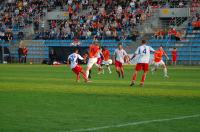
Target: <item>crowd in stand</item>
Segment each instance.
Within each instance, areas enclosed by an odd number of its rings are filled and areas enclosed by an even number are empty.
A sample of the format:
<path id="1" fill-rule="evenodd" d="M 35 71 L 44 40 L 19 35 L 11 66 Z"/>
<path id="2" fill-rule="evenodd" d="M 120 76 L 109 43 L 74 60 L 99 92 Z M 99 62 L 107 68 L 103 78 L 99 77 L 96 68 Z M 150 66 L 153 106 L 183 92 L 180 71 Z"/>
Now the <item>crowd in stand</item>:
<path id="1" fill-rule="evenodd" d="M 135 40 L 139 34 L 135 27 L 141 24 L 146 21 L 152 12 L 152 7 L 158 5 L 161 7 L 183 7 L 187 4 L 181 0 L 176 1 L 170 0 L 164 2 L 162 1 L 155 3 L 151 0 L 147 0 L 141 3 L 140 0 L 8 0 L 3 10 L 3 13 L 0 13 L 0 39 L 4 39 L 8 41 L 13 39 L 13 29 L 18 28 L 22 29 L 28 26 L 34 26 L 35 39 L 76 39 L 74 38 L 83 39 L 91 38 L 106 39 L 131 39 Z M 45 11 L 50 11 L 59 7 L 59 10 L 67 11 L 69 13 L 68 20 L 60 22 L 55 20 L 49 21 L 50 26 L 47 30 L 45 27 L 45 20 L 41 18 L 45 17 Z M 18 31 L 17 36 L 19 39 L 23 39 L 24 35 L 23 31 Z M 86 14 L 81 14 L 82 10 L 86 10 Z M 161 37 L 164 35 L 156 35 Z"/>
<path id="2" fill-rule="evenodd" d="M 85 7 L 83 6 L 76 6 L 72 8 L 68 0 L 67 6 L 66 7 L 69 13 L 69 19 L 60 23 L 54 20 L 50 22 L 50 29 L 39 33 L 36 37 L 36 39 L 71 39 L 75 38 L 84 39 L 91 38 L 95 37 L 99 39 L 127 39 L 127 38 L 135 40 L 138 35 L 138 31 L 136 30 L 135 26 L 145 21 L 148 16 L 151 12 L 149 2 L 141 2 L 134 0 L 129 0 L 125 1 L 121 0 L 107 0 L 103 2 L 103 0 L 98 0 L 95 2 L 88 3 L 87 0 L 83 0 L 82 3 L 87 3 L 88 13 L 82 15 L 78 15 L 79 9 L 78 7 Z"/>
<path id="3" fill-rule="evenodd" d="M 169 39 L 179 41 L 183 39 L 186 34 L 186 32 L 184 30 L 180 31 L 178 31 L 174 28 L 170 28 L 169 30 L 159 29 L 154 33 L 154 38 L 157 39 Z"/>

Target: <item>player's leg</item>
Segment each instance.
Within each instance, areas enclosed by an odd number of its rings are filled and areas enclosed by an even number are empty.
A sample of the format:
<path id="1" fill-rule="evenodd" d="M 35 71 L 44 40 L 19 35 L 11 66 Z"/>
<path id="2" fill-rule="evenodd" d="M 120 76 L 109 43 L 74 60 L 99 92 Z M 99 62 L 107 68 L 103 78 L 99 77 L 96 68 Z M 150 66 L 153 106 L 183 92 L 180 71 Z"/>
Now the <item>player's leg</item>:
<path id="1" fill-rule="evenodd" d="M 141 64 L 136 64 L 135 68 L 135 72 L 134 72 L 130 86 L 133 86 L 134 85 L 137 78 L 138 71 L 142 70 L 141 69 Z"/>
<path id="2" fill-rule="evenodd" d="M 110 68 L 110 65 L 106 65 L 109 72 L 111 75 L 112 72 Z"/>
<path id="3" fill-rule="evenodd" d="M 96 58 L 89 58 L 86 70 L 86 76 L 88 79 L 89 75 L 90 72 L 89 72 L 94 64 L 98 61 L 97 60 Z"/>
<path id="4" fill-rule="evenodd" d="M 121 76 L 120 71 L 120 67 L 118 66 L 116 66 L 116 71 L 118 75 L 119 79 Z"/>
<path id="5" fill-rule="evenodd" d="M 137 78 L 138 71 L 135 70 L 134 74 L 133 75 L 132 80 L 130 86 L 136 85 L 135 84 L 135 82 Z"/>
<path id="6" fill-rule="evenodd" d="M 117 72 L 119 79 L 121 75 L 120 72 L 120 63 L 117 61 L 115 61 L 116 72 Z"/>
<path id="7" fill-rule="evenodd" d="M 145 79 L 146 80 L 147 71 L 144 71 L 143 76 L 142 74 L 142 78 L 140 84 L 142 87 L 144 84 Z"/>
<path id="8" fill-rule="evenodd" d="M 149 65 L 147 63 L 143 63 L 145 64 L 142 64 L 142 68 L 144 72 L 143 73 L 142 78 L 140 84 L 142 87 L 144 84 L 145 79 L 146 81 L 146 76 L 148 71 Z"/>
<path id="9" fill-rule="evenodd" d="M 156 66 L 156 62 L 153 62 L 152 65 L 151 71 L 153 75 L 154 73 L 157 69 Z"/>
<path id="10" fill-rule="evenodd" d="M 80 73 L 75 74 L 77 75 L 76 82 L 79 82 L 80 80 Z"/>
<path id="11" fill-rule="evenodd" d="M 164 77 L 168 77 L 167 71 L 167 67 L 163 61 L 162 65 L 164 74 Z"/>
<path id="12" fill-rule="evenodd" d="M 124 69 L 122 65 L 120 68 L 120 73 L 121 71 L 122 78 L 124 78 Z"/>

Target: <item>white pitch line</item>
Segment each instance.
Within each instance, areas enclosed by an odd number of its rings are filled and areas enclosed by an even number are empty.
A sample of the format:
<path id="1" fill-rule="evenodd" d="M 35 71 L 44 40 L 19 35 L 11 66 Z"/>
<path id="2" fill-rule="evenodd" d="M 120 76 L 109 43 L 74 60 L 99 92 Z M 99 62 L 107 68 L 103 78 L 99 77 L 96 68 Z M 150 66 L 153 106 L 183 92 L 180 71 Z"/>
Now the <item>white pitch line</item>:
<path id="1" fill-rule="evenodd" d="M 137 125 L 146 124 L 157 122 L 162 122 L 176 120 L 180 120 L 189 118 L 193 118 L 200 117 L 200 114 L 194 114 L 196 115 L 182 116 L 173 118 L 169 118 L 161 119 L 150 120 L 135 122 L 131 122 L 123 124 L 113 125 L 98 127 L 91 128 L 81 129 L 74 130 L 68 131 L 63 131 L 66 132 L 84 132 L 95 131 L 105 129 L 114 128 L 118 128 L 128 126 L 133 126 Z"/>

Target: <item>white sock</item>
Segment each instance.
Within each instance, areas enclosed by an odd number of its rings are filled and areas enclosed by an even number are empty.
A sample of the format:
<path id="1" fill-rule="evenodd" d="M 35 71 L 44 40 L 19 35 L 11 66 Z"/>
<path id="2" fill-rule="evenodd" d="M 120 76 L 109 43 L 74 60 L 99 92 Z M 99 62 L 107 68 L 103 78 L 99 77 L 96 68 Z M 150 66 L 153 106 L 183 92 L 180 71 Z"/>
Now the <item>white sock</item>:
<path id="1" fill-rule="evenodd" d="M 167 76 L 167 68 L 164 68 L 164 76 Z"/>
<path id="2" fill-rule="evenodd" d="M 109 73 L 112 73 L 110 67 L 111 66 L 107 66 Z"/>
<path id="3" fill-rule="evenodd" d="M 86 76 L 88 79 L 89 74 L 89 70 L 86 70 Z"/>

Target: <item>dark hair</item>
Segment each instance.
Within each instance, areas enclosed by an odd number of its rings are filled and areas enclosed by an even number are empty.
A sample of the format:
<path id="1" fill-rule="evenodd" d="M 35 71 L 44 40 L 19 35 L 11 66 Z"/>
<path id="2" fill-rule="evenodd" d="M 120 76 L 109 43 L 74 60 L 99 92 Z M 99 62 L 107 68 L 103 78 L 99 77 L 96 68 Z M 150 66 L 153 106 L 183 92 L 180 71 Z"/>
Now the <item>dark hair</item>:
<path id="1" fill-rule="evenodd" d="M 142 41 L 142 44 L 146 44 L 146 40 L 144 38 Z"/>
<path id="2" fill-rule="evenodd" d="M 122 42 L 120 42 L 119 41 L 118 46 L 122 45 Z"/>
<path id="3" fill-rule="evenodd" d="M 79 51 L 79 49 L 77 48 L 75 48 L 74 51 L 75 52 Z"/>

